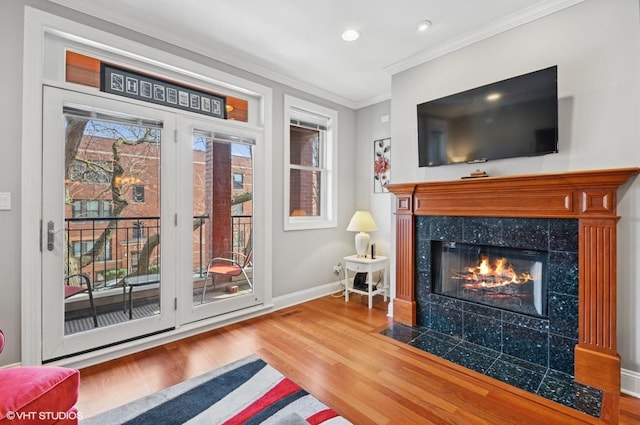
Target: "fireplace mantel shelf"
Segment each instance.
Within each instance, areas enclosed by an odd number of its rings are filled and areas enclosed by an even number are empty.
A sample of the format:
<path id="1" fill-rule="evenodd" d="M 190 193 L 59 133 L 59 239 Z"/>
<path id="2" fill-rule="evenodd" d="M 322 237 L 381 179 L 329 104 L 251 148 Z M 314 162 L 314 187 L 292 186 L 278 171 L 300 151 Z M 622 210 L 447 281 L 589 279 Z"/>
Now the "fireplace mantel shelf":
<path id="1" fill-rule="evenodd" d="M 575 381 L 603 390 L 610 400 L 603 409 L 603 420 L 609 423 L 617 423 L 618 400 L 620 389 L 620 361 L 616 345 L 616 226 L 619 218 L 616 214 L 618 189 L 640 172 L 640 168 L 627 168 L 465 179 L 458 180 L 392 184 L 387 187 L 396 197 L 396 297 L 393 301 L 394 321 L 411 325 L 416 325 L 416 310 L 414 281 L 415 247 L 415 216 L 519 217 L 538 218 L 578 218 L 579 292 L 578 344 L 575 349 Z"/>
<path id="2" fill-rule="evenodd" d="M 521 175 L 413 183 L 390 184 L 387 188 L 397 196 L 397 213 L 412 213 L 418 215 L 449 215 L 468 216 L 515 217 L 576 218 L 586 214 L 591 216 L 615 214 L 617 189 L 632 177 L 640 172 L 640 168 L 624 168 L 618 169 L 596 170 L 541 174 Z"/>

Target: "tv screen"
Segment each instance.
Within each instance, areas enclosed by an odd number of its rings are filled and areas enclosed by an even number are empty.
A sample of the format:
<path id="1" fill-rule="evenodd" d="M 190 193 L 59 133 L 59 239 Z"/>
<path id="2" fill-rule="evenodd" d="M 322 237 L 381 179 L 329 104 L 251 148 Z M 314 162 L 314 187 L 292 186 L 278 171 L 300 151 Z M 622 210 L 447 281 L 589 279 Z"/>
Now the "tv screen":
<path id="1" fill-rule="evenodd" d="M 488 160 L 526 156 L 534 156 L 557 152 L 558 116 L 557 87 L 557 66 L 551 67 L 430 101 L 417 105 L 419 162 L 419 167 L 432 167 L 446 164 L 483 162 Z"/>

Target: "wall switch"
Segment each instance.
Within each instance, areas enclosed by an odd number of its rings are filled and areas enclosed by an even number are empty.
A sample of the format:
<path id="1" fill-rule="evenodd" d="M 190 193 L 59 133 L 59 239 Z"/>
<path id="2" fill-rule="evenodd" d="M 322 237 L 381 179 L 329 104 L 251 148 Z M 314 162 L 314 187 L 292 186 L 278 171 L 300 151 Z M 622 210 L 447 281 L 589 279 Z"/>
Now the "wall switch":
<path id="1" fill-rule="evenodd" d="M 11 210 L 11 193 L 5 192 L 0 192 L 0 210 Z"/>
<path id="2" fill-rule="evenodd" d="M 389 122 L 390 117 L 388 116 L 390 115 L 382 115 L 381 118 L 381 123 Z"/>

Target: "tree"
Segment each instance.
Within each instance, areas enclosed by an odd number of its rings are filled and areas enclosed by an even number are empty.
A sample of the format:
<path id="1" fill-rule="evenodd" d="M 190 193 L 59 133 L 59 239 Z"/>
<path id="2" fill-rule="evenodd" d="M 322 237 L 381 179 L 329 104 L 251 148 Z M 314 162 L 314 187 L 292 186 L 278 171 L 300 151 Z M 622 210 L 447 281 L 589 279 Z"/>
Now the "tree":
<path id="1" fill-rule="evenodd" d="M 132 180 L 126 178 L 125 173 L 132 175 L 136 173 L 136 163 L 130 161 L 126 168 L 123 163 L 122 152 L 123 146 L 142 146 L 146 144 L 159 145 L 159 129 L 117 124 L 98 120 L 67 116 L 65 135 L 65 174 L 67 203 L 71 203 L 77 194 L 94 199 L 107 199 L 111 206 L 110 217 L 121 217 L 129 203 L 123 193 L 123 187 Z M 80 269 L 92 263 L 104 253 L 107 241 L 111 239 L 117 225 L 117 220 L 108 220 L 102 232 L 93 242 L 92 248 L 78 258 L 67 254 L 66 275 L 78 273 Z M 70 253 L 69 241 L 67 241 L 67 252 Z"/>
<path id="2" fill-rule="evenodd" d="M 108 200 L 111 206 L 109 216 L 110 220 L 105 220 L 106 224 L 97 238 L 93 242 L 93 247 L 79 257 L 71 256 L 70 241 L 67 241 L 67 259 L 65 273 L 68 275 L 78 273 L 83 268 L 93 263 L 103 255 L 109 241 L 117 230 L 118 222 L 117 218 L 123 217 L 125 211 L 130 204 L 125 195 L 129 186 L 149 174 L 150 164 L 159 160 L 160 135 L 159 129 L 127 124 L 120 124 L 93 119 L 82 118 L 69 115 L 66 119 L 65 170 L 67 203 L 71 204 L 76 197 L 98 200 Z M 160 233 L 149 234 L 139 254 L 137 269 L 133 274 L 146 274 L 151 272 L 153 254 L 160 243 Z M 252 200 L 252 192 L 233 194 L 232 205 Z M 193 231 L 197 230 L 202 224 L 201 220 L 193 219 Z M 199 182 L 204 187 L 205 183 Z"/>

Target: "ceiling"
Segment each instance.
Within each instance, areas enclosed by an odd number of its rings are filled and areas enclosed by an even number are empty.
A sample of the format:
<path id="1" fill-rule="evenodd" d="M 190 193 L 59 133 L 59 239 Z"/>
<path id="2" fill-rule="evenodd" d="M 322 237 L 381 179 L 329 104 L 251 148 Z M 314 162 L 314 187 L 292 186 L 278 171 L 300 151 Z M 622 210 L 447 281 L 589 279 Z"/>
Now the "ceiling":
<path id="1" fill-rule="evenodd" d="M 326 0 L 313 2 L 297 0 L 78 0 L 49 0 L 54 2 L 152 36 L 279 82 L 316 94 L 349 107 L 358 108 L 390 98 L 391 75 L 491 36 L 571 6 L 583 0 Z M 361 35 L 357 41 L 344 42 L 340 34 L 347 28 L 357 29 Z M 433 23 L 426 31 L 419 32 L 415 26 L 423 19 Z"/>

